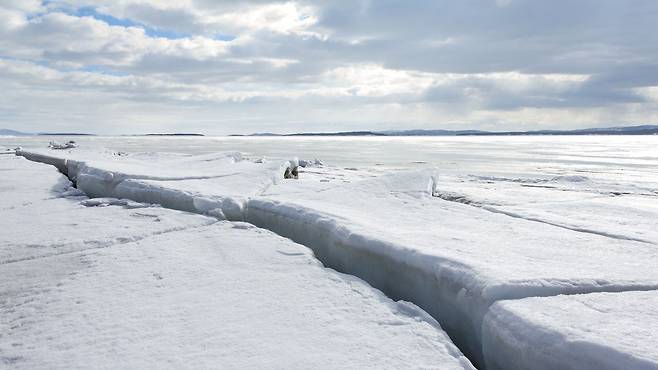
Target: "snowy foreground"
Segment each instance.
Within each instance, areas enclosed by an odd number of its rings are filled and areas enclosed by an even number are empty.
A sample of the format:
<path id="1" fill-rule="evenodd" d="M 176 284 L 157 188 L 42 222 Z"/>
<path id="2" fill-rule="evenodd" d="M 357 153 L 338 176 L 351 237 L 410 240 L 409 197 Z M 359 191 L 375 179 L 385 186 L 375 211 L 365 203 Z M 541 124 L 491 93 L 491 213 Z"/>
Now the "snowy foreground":
<path id="1" fill-rule="evenodd" d="M 191 249 L 208 243 L 217 246 L 232 233 L 258 233 L 284 244 L 304 249 L 268 233 L 275 233 L 308 247 L 324 265 L 363 279 L 393 299 L 413 302 L 436 319 L 461 351 L 481 369 L 544 369 L 658 368 L 658 323 L 653 317 L 651 299 L 658 288 L 658 192 L 651 181 L 629 183 L 592 174 L 588 176 L 567 173 L 560 176 L 517 177 L 510 175 L 443 173 L 428 168 L 415 171 L 352 170 L 312 166 L 302 169 L 299 180 L 283 179 L 298 164 L 296 160 L 257 160 L 230 153 L 187 155 L 101 152 L 78 149 L 70 151 L 24 151 L 17 154 L 34 161 L 52 164 L 74 181 L 80 192 L 101 199 L 81 200 L 85 206 L 107 206 L 115 212 L 138 212 L 142 203 L 154 203 L 183 213 L 148 207 L 168 215 L 155 233 L 192 234 L 181 245 Z M 42 252 L 31 250 L 27 245 L 39 245 L 38 239 L 2 252 L 6 261 L 25 261 Z M 42 250 L 49 254 L 80 248 L 79 238 Z M 250 230 L 234 231 L 226 223 L 206 225 L 203 220 L 232 220 Z M 182 231 L 177 217 L 198 221 L 195 231 Z M 120 236 L 128 243 L 147 243 L 134 226 L 135 236 Z M 98 231 L 100 240 L 111 239 L 118 220 L 113 226 Z M 220 228 L 208 242 L 198 229 Z M 227 270 L 254 256 L 237 254 Z M 396 339 L 401 352 L 416 357 L 414 350 Z M 421 311 L 414 309 L 411 318 L 423 324 Z M 382 320 L 380 310 L 368 309 L 365 313 Z M 285 272 L 297 274 L 303 267 L 287 267 Z M 412 327 L 407 332 L 414 337 L 423 333 Z M 427 363 L 414 359 L 407 364 L 422 366 Z M 130 219 L 108 213 L 107 219 Z M 428 367 L 449 368 L 438 361 Z M 373 331 L 372 335 L 384 341 L 390 340 Z M 323 286 L 318 294 L 329 294 Z M 53 181 L 61 189 L 61 179 Z"/>
<path id="2" fill-rule="evenodd" d="M 358 279 L 322 267 L 309 249 L 249 224 L 221 222 L 214 218 L 114 199 L 90 199 L 69 188 L 69 182 L 52 167 L 32 163 L 20 157 L 1 156 L 0 167 L 4 178 L 0 203 L 0 276 L 0 367 L 33 369 L 38 368 L 260 368 L 265 367 L 290 368 L 345 367 L 405 368 L 410 367 L 458 369 L 472 368 L 433 318 L 411 303 L 394 302 Z"/>

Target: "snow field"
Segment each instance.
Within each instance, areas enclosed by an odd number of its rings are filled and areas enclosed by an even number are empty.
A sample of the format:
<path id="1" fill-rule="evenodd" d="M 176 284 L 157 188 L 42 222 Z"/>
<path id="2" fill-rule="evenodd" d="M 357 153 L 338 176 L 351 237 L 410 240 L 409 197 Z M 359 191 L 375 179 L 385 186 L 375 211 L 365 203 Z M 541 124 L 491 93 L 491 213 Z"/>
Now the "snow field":
<path id="1" fill-rule="evenodd" d="M 570 229 L 615 237 L 621 239 L 642 241 L 658 245 L 658 192 L 648 184 L 643 185 L 623 183 L 609 179 L 579 175 L 569 176 L 525 177 L 516 178 L 484 176 L 442 176 L 440 194 L 442 198 L 521 218 L 529 219 Z"/>
<path id="2" fill-rule="evenodd" d="M 27 161 L 23 158 L 7 156 L 0 158 L 0 168 L 3 174 L 2 198 L 0 196 L 0 231 L 0 265 L 89 249 L 101 248 L 142 239 L 155 234 L 160 234 L 207 225 L 217 221 L 213 219 L 195 214 L 185 214 L 167 209 L 124 201 L 123 202 L 99 199 L 89 200 L 78 190 L 71 188 L 71 182 L 54 168 Z M 96 209 L 113 203 L 126 208 L 106 207 L 101 213 Z"/>
<path id="3" fill-rule="evenodd" d="M 0 173 L 4 177 L 0 184 L 0 192 L 8 195 L 0 197 L 0 210 L 11 209 L 22 206 L 57 197 L 61 192 L 70 187 L 70 183 L 65 177 L 61 176 L 55 168 L 32 162 L 27 161 L 20 157 L 7 155 L 0 157 Z M 13 181 L 15 179 L 20 181 Z"/>
<path id="4" fill-rule="evenodd" d="M 410 368 L 473 369 L 469 361 L 460 353 L 434 319 L 411 303 L 395 302 L 356 278 L 322 267 L 309 249 L 249 224 L 220 222 L 213 218 L 109 198 L 61 197 L 43 181 L 35 189 L 31 204 L 0 209 L 2 222 L 12 220 L 1 228 L 3 252 L 0 271 L 0 367 L 23 369 L 135 368 L 259 368 L 266 367 L 289 368 Z M 50 169 L 8 155 L 14 169 L 30 168 L 24 171 L 7 171 L 2 175 L 18 189 Z M 8 189 L 2 196 L 3 201 L 14 194 Z M 51 180 L 63 177 L 53 170 Z M 54 197 L 42 200 L 44 194 Z"/>

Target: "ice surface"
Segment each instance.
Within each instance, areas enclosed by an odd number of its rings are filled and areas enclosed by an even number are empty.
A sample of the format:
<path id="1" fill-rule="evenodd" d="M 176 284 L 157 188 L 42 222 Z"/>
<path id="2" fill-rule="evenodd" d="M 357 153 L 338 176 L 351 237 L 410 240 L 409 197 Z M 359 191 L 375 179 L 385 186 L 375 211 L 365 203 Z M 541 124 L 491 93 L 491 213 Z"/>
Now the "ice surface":
<path id="1" fill-rule="evenodd" d="M 122 201 L 82 200 L 77 197 L 67 198 L 70 194 L 79 194 L 70 189 L 70 182 L 53 167 L 30 162 L 20 157 L 4 156 L 0 158 L 0 168 L 4 169 L 3 174 L 3 186 L 0 199 L 0 231 L 0 265 L 13 262 L 90 249 L 101 248 L 141 239 L 154 234 L 159 234 L 207 225 L 217 220 L 211 218 L 178 212 L 158 207 L 147 207 L 132 202 Z M 92 207 L 102 205 L 116 204 L 130 210 L 125 210 L 120 207 L 109 207 L 100 213 Z"/>
<path id="2" fill-rule="evenodd" d="M 61 176 L 55 168 L 36 163 L 30 162 L 20 157 L 12 155 L 3 155 L 0 159 L 0 193 L 4 195 L 0 197 L 0 210 L 12 209 L 22 206 L 37 203 L 42 200 L 49 199 L 56 197 L 63 191 L 69 188 L 70 183 L 65 177 Z"/>
<path id="3" fill-rule="evenodd" d="M 211 166 L 197 165 L 194 156 L 163 155 L 162 161 L 169 165 L 142 173 L 144 160 L 139 158 L 102 161 L 86 160 L 79 150 L 79 157 L 66 162 L 81 188 L 92 195 L 120 197 L 233 220 L 243 220 L 311 247 L 318 258 L 328 266 L 361 277 L 393 298 L 413 301 L 439 320 L 465 354 L 482 366 L 482 322 L 491 305 L 499 300 L 520 299 L 532 296 L 658 289 L 658 280 L 654 198 L 655 181 L 644 171 L 637 181 L 611 176 L 609 168 L 599 174 L 589 172 L 585 175 L 567 171 L 530 176 L 522 166 L 471 174 L 430 170 L 410 171 L 381 176 L 385 170 L 329 167 L 303 169 L 301 180 L 279 181 L 275 178 L 292 165 L 289 161 L 259 163 L 252 161 L 243 168 L 239 156 L 209 155 Z M 80 159 L 94 166 L 75 167 Z M 606 165 L 606 160 L 590 159 L 598 165 Z M 160 163 L 159 155 L 153 154 L 151 162 Z M 633 160 L 634 165 L 645 166 L 642 160 Z M 50 155 L 45 161 L 59 163 Z M 202 177 L 206 170 L 215 175 Z M 226 176 L 232 169 L 237 176 Z M 179 173 L 182 162 L 187 168 Z"/>
<path id="4" fill-rule="evenodd" d="M 658 291 L 644 292 L 600 293 L 527 299 L 498 302 L 492 306 L 484 321 L 484 351 L 489 369 L 590 369 L 594 370 L 617 369 L 658 369 L 658 311 Z"/>
<path id="5" fill-rule="evenodd" d="M 101 169 L 122 178 L 153 180 L 174 180 L 209 179 L 234 176 L 239 173 L 268 175 L 268 181 L 272 177 L 283 178 L 284 167 L 279 174 L 270 172 L 288 162 L 294 162 L 294 160 L 273 162 L 244 158 L 240 153 L 232 152 L 222 152 L 200 155 L 187 155 L 172 153 L 155 153 L 143 152 L 131 153 L 89 149 L 78 149 L 66 151 L 52 151 L 45 149 L 21 151 L 21 155 L 36 156 L 40 162 L 45 157 L 54 162 L 60 162 L 72 169 L 74 173 Z"/>
<path id="6" fill-rule="evenodd" d="M 438 187 L 442 198 L 473 205 L 495 212 L 502 212 L 512 216 L 548 223 L 567 228 L 625 239 L 635 240 L 658 244 L 658 192 L 650 187 L 633 184 L 624 184 L 604 178 L 579 175 L 511 178 L 507 177 L 471 176 L 443 176 Z"/>
<path id="7" fill-rule="evenodd" d="M 413 301 L 435 316 L 464 352 L 481 363 L 480 341 L 482 320 L 489 306 L 497 300 L 570 293 L 658 289 L 658 249 L 652 244 L 581 232 L 498 213 L 432 196 L 440 188 L 441 177 L 431 171 L 419 171 L 385 176 L 291 196 L 284 193 L 251 199 L 248 204 L 247 221 L 311 247 L 324 263 L 339 270 L 361 277 L 394 298 Z"/>
<path id="8" fill-rule="evenodd" d="M 35 369 L 70 369 L 96 367 L 121 368 L 337 368 L 410 368 L 473 369 L 469 362 L 456 348 L 434 319 L 411 303 L 394 302 L 360 280 L 322 267 L 309 249 L 245 223 L 219 222 L 213 218 L 160 208 L 109 198 L 58 197 L 44 200 L 42 192 L 35 192 L 29 204 L 0 209 L 2 257 L 0 268 L 0 367 Z M 7 156 L 0 159 L 0 166 L 10 159 L 12 168 L 2 175 L 18 189 L 21 182 L 51 172 L 52 167 L 32 164 L 25 160 Z M 14 195 L 11 188 L 2 191 L 2 201 Z M 52 183 L 60 181 L 56 172 Z"/>

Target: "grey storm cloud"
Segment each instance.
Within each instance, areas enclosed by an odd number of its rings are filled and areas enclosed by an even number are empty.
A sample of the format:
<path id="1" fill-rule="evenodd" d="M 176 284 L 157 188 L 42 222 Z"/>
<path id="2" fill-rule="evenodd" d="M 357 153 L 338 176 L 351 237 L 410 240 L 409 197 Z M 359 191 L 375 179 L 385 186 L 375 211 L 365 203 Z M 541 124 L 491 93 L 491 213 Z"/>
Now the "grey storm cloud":
<path id="1" fill-rule="evenodd" d="M 154 125 L 219 134 L 264 131 L 284 132 L 348 129 L 457 128 L 514 129 L 531 124 L 539 128 L 656 122 L 658 118 L 658 33 L 653 32 L 658 6 L 654 0 L 579 0 L 533 1 L 529 0 L 399 1 L 386 0 L 292 1 L 226 1 L 192 0 L 177 3 L 151 0 L 75 0 L 63 1 L 9 0 L 0 4 L 0 82 L 7 88 L 0 92 L 0 126 L 45 132 L 50 126 L 105 133 L 148 131 Z"/>

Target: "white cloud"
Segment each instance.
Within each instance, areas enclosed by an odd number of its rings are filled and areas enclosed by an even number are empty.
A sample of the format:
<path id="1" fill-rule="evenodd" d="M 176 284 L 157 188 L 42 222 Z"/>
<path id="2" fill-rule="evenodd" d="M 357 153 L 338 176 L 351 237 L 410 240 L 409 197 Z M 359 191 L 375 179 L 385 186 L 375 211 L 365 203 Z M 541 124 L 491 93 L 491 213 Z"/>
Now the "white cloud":
<path id="1" fill-rule="evenodd" d="M 537 2 L 529 0 L 487 0 L 475 5 L 465 2 L 411 0 L 407 2 L 348 1 L 188 0 L 169 2 L 150 0 L 63 0 L 51 2 L 7 0 L 0 3 L 0 79 L 6 87 L 0 94 L 0 126 L 30 125 L 35 131 L 48 130 L 46 117 L 53 117 L 52 125 L 69 122 L 84 131 L 85 120 L 98 115 L 106 125 L 92 131 L 141 131 L 133 125 L 181 124 L 180 131 L 205 131 L 211 133 L 330 130 L 340 122 L 340 129 L 381 129 L 412 127 L 512 129 L 569 125 L 585 126 L 655 121 L 658 110 L 658 36 L 651 31 L 658 4 L 648 0 L 633 0 L 633 7 L 611 0 Z"/>
<path id="2" fill-rule="evenodd" d="M 3 32 L 1 44 L 3 56 L 42 60 L 47 59 L 56 64 L 64 64 L 82 66 L 89 64 L 100 64 L 110 66 L 123 66 L 135 64 L 146 54 L 159 54 L 165 56 L 175 56 L 201 60 L 211 59 L 226 54 L 231 42 L 211 39 L 201 36 L 179 39 L 168 39 L 160 37 L 148 37 L 142 28 L 114 26 L 90 17 L 79 17 L 56 12 L 37 17 Z"/>

